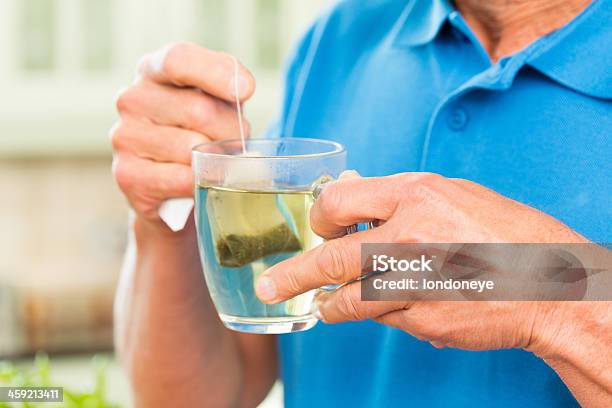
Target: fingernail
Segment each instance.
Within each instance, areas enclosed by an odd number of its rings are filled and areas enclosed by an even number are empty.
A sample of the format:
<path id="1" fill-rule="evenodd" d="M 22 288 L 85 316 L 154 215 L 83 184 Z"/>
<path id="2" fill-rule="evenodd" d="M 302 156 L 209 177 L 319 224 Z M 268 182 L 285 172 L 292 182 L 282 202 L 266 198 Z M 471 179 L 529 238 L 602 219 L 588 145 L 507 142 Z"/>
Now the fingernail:
<path id="1" fill-rule="evenodd" d="M 359 173 L 355 170 L 346 170 L 342 172 L 338 178 L 339 179 L 343 179 L 356 178 L 361 177 Z"/>
<path id="2" fill-rule="evenodd" d="M 256 293 L 259 298 L 264 302 L 270 302 L 274 300 L 277 295 L 276 290 L 276 286 L 273 280 L 268 276 L 261 276 L 258 280 L 256 286 Z"/>
<path id="3" fill-rule="evenodd" d="M 242 75 L 238 75 L 236 84 L 236 76 L 232 76 L 230 85 L 231 95 L 234 97 L 243 98 L 249 92 L 250 88 L 250 84 L 248 78 Z M 236 96 L 236 87 L 238 93 Z"/>

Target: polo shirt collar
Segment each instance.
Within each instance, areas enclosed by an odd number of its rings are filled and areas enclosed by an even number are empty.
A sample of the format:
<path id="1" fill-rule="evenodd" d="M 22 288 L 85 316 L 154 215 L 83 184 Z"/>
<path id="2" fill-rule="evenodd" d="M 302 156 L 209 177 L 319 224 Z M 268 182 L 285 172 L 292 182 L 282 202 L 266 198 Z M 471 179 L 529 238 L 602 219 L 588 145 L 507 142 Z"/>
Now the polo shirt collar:
<path id="1" fill-rule="evenodd" d="M 440 29 L 446 20 L 448 16 L 454 9 L 449 0 L 411 0 L 407 4 L 392 30 L 392 46 L 414 46 L 423 45 L 435 39 Z"/>
<path id="2" fill-rule="evenodd" d="M 609 25 L 612 20 L 612 0 L 594 0 L 582 13 L 566 26 L 539 40 L 542 44 L 534 48 L 533 53 L 527 57 L 526 63 L 557 82 L 567 87 L 590 96 L 607 99 L 612 99 L 612 54 L 609 50 L 612 40 L 612 30 Z"/>
<path id="3" fill-rule="evenodd" d="M 527 52 L 525 63 L 536 69 L 553 80 L 569 88 L 587 95 L 612 100 L 612 55 L 609 51 L 609 47 L 612 42 L 612 31 L 609 27 L 609 23 L 612 19 L 612 0 L 595 0 L 578 16 L 564 27 L 540 39 L 518 55 Z M 434 40 L 451 13 L 455 10 L 450 0 L 410 0 L 392 29 L 391 39 L 393 47 L 424 45 Z"/>

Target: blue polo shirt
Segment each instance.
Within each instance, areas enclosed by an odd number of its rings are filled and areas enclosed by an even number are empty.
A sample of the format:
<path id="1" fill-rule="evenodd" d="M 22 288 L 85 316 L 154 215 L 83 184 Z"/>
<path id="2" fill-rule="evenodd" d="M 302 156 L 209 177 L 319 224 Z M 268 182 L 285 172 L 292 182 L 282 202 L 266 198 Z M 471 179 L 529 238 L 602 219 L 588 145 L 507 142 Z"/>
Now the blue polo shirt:
<path id="1" fill-rule="evenodd" d="M 473 180 L 515 200 L 543 210 L 594 241 L 611 242 L 610 223 L 612 219 L 612 51 L 612 0 L 596 0 L 569 24 L 493 65 L 460 14 L 445 0 L 358 0 L 342 2 L 317 22 L 303 39 L 288 70 L 286 97 L 277 134 L 331 139 L 347 145 L 349 166 L 367 177 L 410 171 L 426 171 Z M 554 371 L 532 354 L 521 350 L 474 352 L 451 349 L 439 350 L 396 329 L 368 321 L 330 325 L 320 324 L 307 332 L 279 336 L 281 369 L 287 407 L 570 407 L 578 404 Z"/>

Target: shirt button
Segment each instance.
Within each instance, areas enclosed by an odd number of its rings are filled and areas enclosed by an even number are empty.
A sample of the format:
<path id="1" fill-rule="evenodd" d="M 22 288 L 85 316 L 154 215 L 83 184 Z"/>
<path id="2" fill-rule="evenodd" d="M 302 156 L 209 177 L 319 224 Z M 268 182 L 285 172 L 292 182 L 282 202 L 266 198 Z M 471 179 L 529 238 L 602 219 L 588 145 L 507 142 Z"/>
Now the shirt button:
<path id="1" fill-rule="evenodd" d="M 447 123 L 450 129 L 454 131 L 459 131 L 463 130 L 466 126 L 468 122 L 469 118 L 466 110 L 462 108 L 454 108 L 450 113 L 447 120 Z"/>

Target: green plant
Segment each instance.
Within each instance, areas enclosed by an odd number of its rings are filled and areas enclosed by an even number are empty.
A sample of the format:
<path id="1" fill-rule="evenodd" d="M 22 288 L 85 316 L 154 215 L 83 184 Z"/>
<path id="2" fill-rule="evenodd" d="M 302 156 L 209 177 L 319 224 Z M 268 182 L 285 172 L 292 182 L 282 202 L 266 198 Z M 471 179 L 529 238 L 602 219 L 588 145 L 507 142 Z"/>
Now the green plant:
<path id="1" fill-rule="evenodd" d="M 96 355 L 92 360 L 92 365 L 95 372 L 95 384 L 93 390 L 89 392 L 77 391 L 64 387 L 63 394 L 63 402 L 59 403 L 9 402 L 0 402 L 0 408 L 115 408 L 119 408 L 119 406 L 110 402 L 106 398 L 106 370 L 107 360 Z M 40 353 L 35 358 L 33 369 L 20 369 L 10 362 L 0 361 L 0 386 L 23 387 L 39 387 L 62 386 L 51 381 L 51 366 L 49 358 L 46 354 Z"/>

